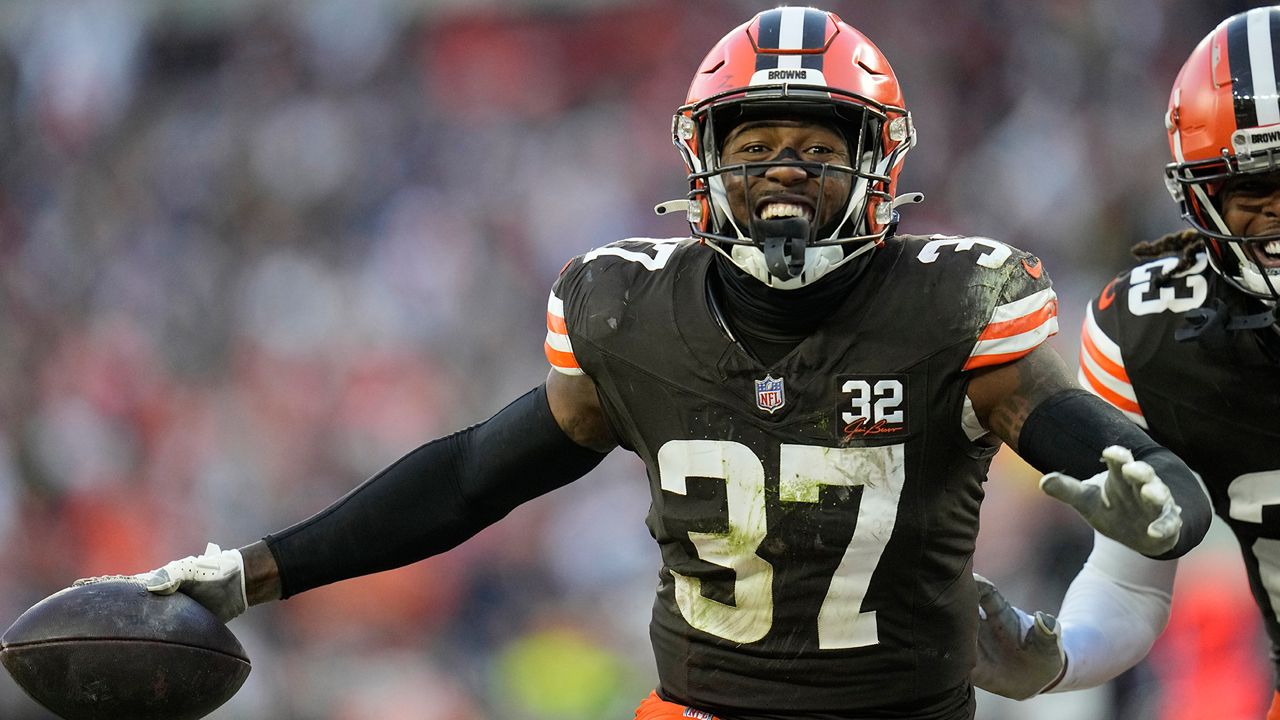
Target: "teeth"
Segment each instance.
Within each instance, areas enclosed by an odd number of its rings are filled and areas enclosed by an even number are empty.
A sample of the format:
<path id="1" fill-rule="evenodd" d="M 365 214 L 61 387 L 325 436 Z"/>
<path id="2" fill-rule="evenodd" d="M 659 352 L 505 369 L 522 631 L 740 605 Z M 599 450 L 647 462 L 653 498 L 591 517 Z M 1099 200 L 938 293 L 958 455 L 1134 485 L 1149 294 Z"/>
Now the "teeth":
<path id="1" fill-rule="evenodd" d="M 788 203 L 769 203 L 760 212 L 761 219 L 772 219 L 782 217 L 804 217 L 808 218 L 809 212 L 807 208 L 801 205 Z"/>
<path id="2" fill-rule="evenodd" d="M 1268 242 L 1263 248 L 1266 253 L 1270 255 L 1280 255 L 1280 240 Z"/>

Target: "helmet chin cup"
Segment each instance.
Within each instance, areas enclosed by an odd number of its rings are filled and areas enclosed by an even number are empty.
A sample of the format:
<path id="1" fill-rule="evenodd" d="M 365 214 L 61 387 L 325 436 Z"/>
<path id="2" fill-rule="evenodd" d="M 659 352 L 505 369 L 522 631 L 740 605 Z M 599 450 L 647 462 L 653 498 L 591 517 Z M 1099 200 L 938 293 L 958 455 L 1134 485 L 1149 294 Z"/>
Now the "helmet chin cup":
<path id="1" fill-rule="evenodd" d="M 1247 256 L 1247 249 L 1234 245 L 1232 249 L 1239 257 L 1239 274 L 1237 278 L 1244 289 L 1254 296 L 1273 303 L 1280 297 L 1280 275 L 1261 267 L 1257 262 Z"/>
<path id="2" fill-rule="evenodd" d="M 806 251 L 810 236 L 810 222 L 805 217 L 784 217 L 766 220 L 751 218 L 751 237 L 759 243 L 769 272 L 773 277 L 783 281 L 798 277 L 805 269 Z"/>

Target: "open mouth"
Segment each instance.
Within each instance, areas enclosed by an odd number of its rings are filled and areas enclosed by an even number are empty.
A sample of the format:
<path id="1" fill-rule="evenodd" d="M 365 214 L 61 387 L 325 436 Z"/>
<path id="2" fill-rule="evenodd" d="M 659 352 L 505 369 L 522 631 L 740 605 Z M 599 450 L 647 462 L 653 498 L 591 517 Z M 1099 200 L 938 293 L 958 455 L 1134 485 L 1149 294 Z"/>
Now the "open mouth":
<path id="1" fill-rule="evenodd" d="M 802 217 L 812 222 L 814 218 L 814 210 L 807 202 L 797 199 L 770 199 L 764 200 L 757 204 L 756 211 L 757 217 L 762 220 L 769 220 L 792 217 Z"/>
<path id="2" fill-rule="evenodd" d="M 1280 240 L 1273 240 L 1263 244 L 1254 244 L 1252 248 L 1254 257 L 1259 264 L 1268 269 L 1275 268 L 1280 268 Z"/>

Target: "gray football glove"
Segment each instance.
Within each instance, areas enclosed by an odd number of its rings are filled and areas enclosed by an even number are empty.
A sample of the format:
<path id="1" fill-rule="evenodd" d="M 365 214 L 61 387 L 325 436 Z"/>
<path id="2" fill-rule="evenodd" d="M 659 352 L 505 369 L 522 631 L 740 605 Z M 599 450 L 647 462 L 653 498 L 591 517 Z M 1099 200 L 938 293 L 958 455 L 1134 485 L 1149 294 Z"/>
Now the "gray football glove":
<path id="1" fill-rule="evenodd" d="M 111 579 L 133 579 L 144 585 L 148 591 L 162 595 L 167 595 L 180 590 L 208 609 L 224 623 L 242 614 L 247 607 L 243 562 L 240 552 L 234 549 L 224 550 L 210 542 L 202 555 L 188 557 L 170 562 L 155 571 L 129 576 L 107 576 L 77 580 L 74 585 L 84 585 Z"/>
<path id="2" fill-rule="evenodd" d="M 978 659 L 972 674 L 974 685 L 989 692 L 1017 700 L 1032 698 L 1057 682 L 1065 670 L 1065 654 L 1062 647 L 1060 625 L 1052 615 L 1038 611 L 1032 616 L 1010 604 L 990 581 L 975 573 L 979 596 Z"/>
<path id="3" fill-rule="evenodd" d="M 1103 451 L 1102 458 L 1109 469 L 1084 481 L 1059 473 L 1049 473 L 1040 480 L 1040 488 L 1051 496 L 1072 506 L 1099 532 L 1149 557 L 1156 557 L 1173 548 L 1177 542 L 1182 527 L 1181 508 L 1174 502 L 1170 490 L 1147 462 L 1134 461 L 1131 451 L 1119 446 L 1110 446 Z"/>

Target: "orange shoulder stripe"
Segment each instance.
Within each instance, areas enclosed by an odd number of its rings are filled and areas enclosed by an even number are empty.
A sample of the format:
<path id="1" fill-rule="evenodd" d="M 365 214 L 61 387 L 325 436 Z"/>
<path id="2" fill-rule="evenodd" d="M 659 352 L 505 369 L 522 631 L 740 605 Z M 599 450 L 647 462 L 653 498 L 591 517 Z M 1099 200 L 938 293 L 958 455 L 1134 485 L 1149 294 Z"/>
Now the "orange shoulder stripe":
<path id="1" fill-rule="evenodd" d="M 1013 361 L 1026 355 L 1039 346 L 1038 344 L 1034 347 L 1015 352 L 996 354 L 988 354 L 976 355 L 969 358 L 963 367 L 964 371 L 982 367 L 1002 364 Z"/>
<path id="2" fill-rule="evenodd" d="M 548 343 L 544 341 L 544 352 L 549 362 L 556 367 L 568 369 L 581 369 L 575 357 L 572 353 L 555 349 Z"/>
<path id="3" fill-rule="evenodd" d="M 1082 364 L 1079 370 L 1089 384 L 1089 390 L 1099 396 L 1107 402 L 1119 409 L 1141 416 L 1143 412 L 1137 403 L 1121 396 L 1104 385 L 1094 374 L 1090 372 L 1087 366 Z"/>
<path id="4" fill-rule="evenodd" d="M 1131 384 L 1124 367 L 1109 358 L 1099 349 L 1089 333 L 1087 325 L 1082 335 L 1082 353 L 1087 353 L 1101 368 L 1114 377 L 1126 383 Z"/>
<path id="5" fill-rule="evenodd" d="M 566 335 L 568 334 L 566 322 L 564 318 L 547 311 L 547 326 L 550 331 L 557 334 Z"/>
<path id="6" fill-rule="evenodd" d="M 1010 320 L 991 323 L 987 325 L 979 336 L 978 340 L 986 340 L 1010 337 L 1030 331 L 1038 327 L 1057 314 L 1057 300 L 1050 300 L 1039 309 L 1022 316 Z"/>

